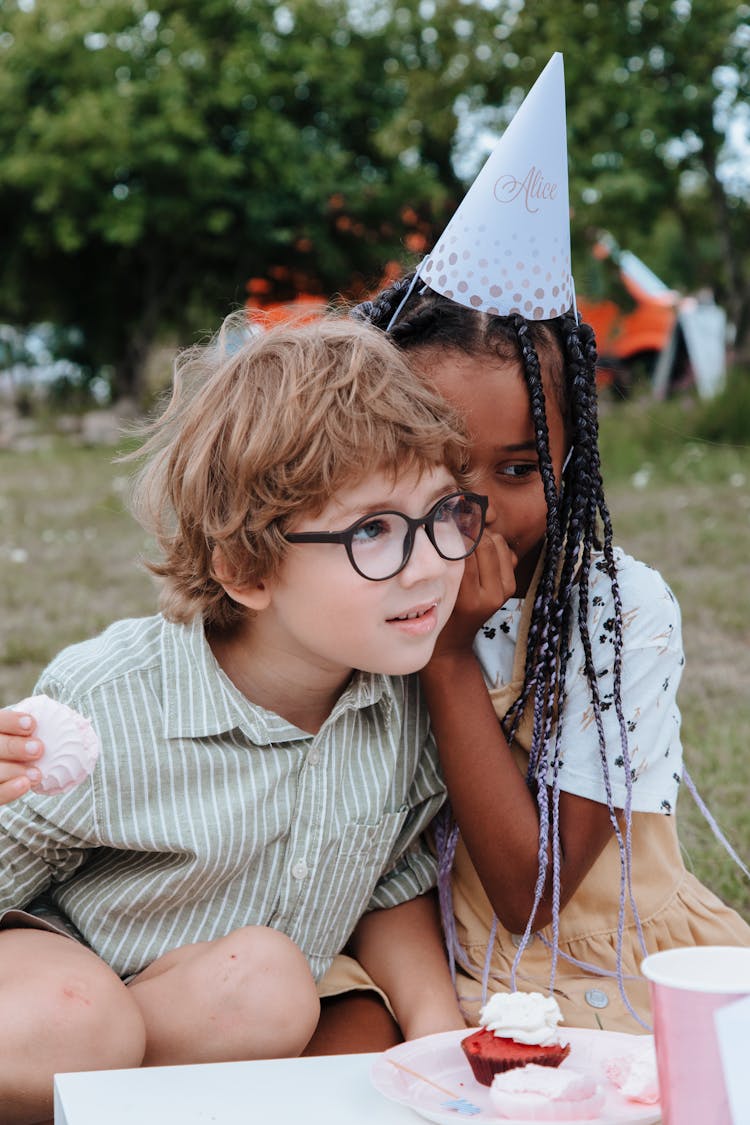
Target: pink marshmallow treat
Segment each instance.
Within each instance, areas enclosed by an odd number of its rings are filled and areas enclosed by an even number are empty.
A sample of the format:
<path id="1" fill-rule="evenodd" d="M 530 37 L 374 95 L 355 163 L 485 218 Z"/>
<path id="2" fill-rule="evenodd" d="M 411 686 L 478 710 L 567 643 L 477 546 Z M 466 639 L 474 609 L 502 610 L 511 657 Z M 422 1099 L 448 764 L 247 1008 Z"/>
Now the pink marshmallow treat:
<path id="1" fill-rule="evenodd" d="M 644 1036 L 641 1041 L 629 1054 L 612 1059 L 606 1066 L 606 1073 L 611 1082 L 617 1087 L 622 1095 L 632 1101 L 647 1104 L 656 1104 L 659 1098 L 659 1092 L 656 1057 L 653 1038 Z"/>
<path id="2" fill-rule="evenodd" d="M 494 1111 L 502 1118 L 524 1121 L 571 1121 L 594 1120 L 599 1118 L 605 1099 L 604 1091 L 589 1077 L 565 1065 L 558 1068 L 528 1064 L 496 1075 L 490 1088 L 490 1098 Z"/>
<path id="3" fill-rule="evenodd" d="M 33 787 L 35 792 L 47 795 L 60 794 L 79 784 L 92 772 L 99 754 L 99 739 L 89 720 L 71 708 L 44 695 L 35 695 L 13 705 L 12 710 L 31 714 L 36 720 L 36 728 L 32 736 L 41 740 L 44 746 L 44 754 L 34 764 L 41 772 L 43 779 Z"/>

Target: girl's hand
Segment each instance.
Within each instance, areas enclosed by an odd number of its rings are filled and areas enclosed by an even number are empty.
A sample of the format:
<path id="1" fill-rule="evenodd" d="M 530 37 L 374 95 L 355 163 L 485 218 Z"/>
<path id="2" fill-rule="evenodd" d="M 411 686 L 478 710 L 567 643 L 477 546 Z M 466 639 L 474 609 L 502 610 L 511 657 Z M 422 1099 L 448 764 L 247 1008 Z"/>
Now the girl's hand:
<path id="1" fill-rule="evenodd" d="M 22 714 L 10 709 L 0 709 L 0 805 L 6 804 L 20 797 L 41 780 L 41 772 L 32 764 L 41 757 L 43 752 L 43 743 L 32 736 L 36 723 L 32 716 Z"/>
<path id="2" fill-rule="evenodd" d="M 455 607 L 451 617 L 439 636 L 432 659 L 445 655 L 461 653 L 471 650 L 475 635 L 485 621 L 514 594 L 516 588 L 515 571 L 517 559 L 504 538 L 498 533 L 486 530 L 476 550 L 466 561 L 464 573 Z"/>

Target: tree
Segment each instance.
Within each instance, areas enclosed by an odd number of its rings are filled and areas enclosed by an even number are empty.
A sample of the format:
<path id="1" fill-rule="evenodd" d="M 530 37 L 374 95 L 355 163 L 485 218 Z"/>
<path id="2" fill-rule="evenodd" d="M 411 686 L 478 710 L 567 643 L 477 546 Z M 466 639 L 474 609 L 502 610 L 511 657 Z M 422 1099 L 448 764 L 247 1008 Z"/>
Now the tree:
<path id="1" fill-rule="evenodd" d="M 726 0 L 629 0 L 616 17 L 601 0 L 495 0 L 123 0 L 0 0 L 0 219 L 8 232 L 0 267 L 0 320 L 23 324 L 45 319 L 82 331 L 91 365 L 113 364 L 118 393 L 137 393 L 144 357 L 158 332 L 175 327 L 183 340 L 214 328 L 223 314 L 244 301 L 246 280 L 256 278 L 282 295 L 300 287 L 325 294 L 363 292 L 377 282 L 386 261 L 417 256 L 435 240 L 477 169 L 482 130 L 502 129 L 554 50 L 565 54 L 575 266 L 593 233 L 605 227 L 676 287 L 713 286 L 743 334 L 748 329 L 750 290 L 746 283 L 750 231 L 746 185 L 730 183 L 721 172 L 730 119 L 749 101 L 749 6 Z"/>
<path id="2" fill-rule="evenodd" d="M 610 229 L 619 243 L 640 254 L 675 287 L 694 289 L 709 285 L 727 308 L 742 340 L 750 328 L 750 289 L 748 279 L 750 176 L 733 179 L 726 170 L 731 125 L 743 126 L 747 145 L 750 104 L 750 5 L 730 0 L 682 0 L 667 4 L 651 0 L 630 0 L 613 15 L 612 7 L 598 0 L 557 0 L 554 6 L 541 0 L 526 0 L 510 37 L 521 69 L 539 69 L 555 48 L 565 50 L 573 230 L 579 250 L 596 229 Z"/>
<path id="3" fill-rule="evenodd" d="M 445 77 L 445 104 L 418 122 L 408 109 L 410 74 L 442 66 L 443 56 L 418 13 L 378 4 L 358 12 L 342 0 L 251 0 L 104 0 L 97 2 L 6 0 L 0 4 L 0 138 L 6 155 L 0 167 L 0 215 L 11 234 L 0 269 L 0 319 L 24 324 L 46 318 L 81 328 L 93 362 L 114 364 L 118 393 L 138 393 L 143 360 L 158 331 L 171 324 L 183 334 L 214 328 L 221 315 L 244 300 L 245 279 L 272 271 L 311 278 L 326 293 L 375 280 L 385 259 L 403 253 L 403 239 L 412 227 L 426 237 L 431 215 L 444 220 L 448 197 L 461 191 L 449 159 L 456 123 L 451 92 L 462 76 Z M 444 11 L 446 41 L 455 40 L 447 10 L 462 8 L 457 0 Z"/>

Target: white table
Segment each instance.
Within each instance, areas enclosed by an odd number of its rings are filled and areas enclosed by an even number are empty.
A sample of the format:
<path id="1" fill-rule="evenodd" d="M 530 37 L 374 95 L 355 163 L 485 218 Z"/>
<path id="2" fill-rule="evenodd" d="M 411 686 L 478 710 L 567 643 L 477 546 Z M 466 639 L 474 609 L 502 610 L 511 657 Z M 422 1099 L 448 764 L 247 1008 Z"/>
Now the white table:
<path id="1" fill-rule="evenodd" d="M 385 1099 L 371 1084 L 368 1074 L 376 1053 L 283 1060 L 275 1060 L 59 1074 L 55 1077 L 55 1125 L 265 1125 L 391 1125 L 415 1125 L 424 1120 L 409 1109 Z"/>

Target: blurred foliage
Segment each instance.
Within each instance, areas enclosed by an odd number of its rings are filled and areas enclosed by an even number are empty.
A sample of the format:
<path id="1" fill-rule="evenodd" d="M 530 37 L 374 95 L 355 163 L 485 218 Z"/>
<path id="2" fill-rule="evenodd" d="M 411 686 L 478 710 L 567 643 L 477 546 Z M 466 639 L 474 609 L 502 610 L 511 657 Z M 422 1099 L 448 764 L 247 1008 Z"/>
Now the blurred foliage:
<path id="1" fill-rule="evenodd" d="M 706 441 L 732 443 L 747 450 L 750 446 L 750 381 L 746 373 L 735 369 L 730 373 L 725 391 L 714 399 L 702 405 L 699 411 L 696 428 L 698 437 Z"/>
<path id="2" fill-rule="evenodd" d="M 750 482 L 750 381 L 745 372 L 735 369 L 729 373 L 724 390 L 712 400 L 704 401 L 687 394 L 678 395 L 663 403 L 656 403 L 650 394 L 641 394 L 628 404 L 603 401 L 600 422 L 600 438 L 606 480 L 619 482 L 629 478 L 636 489 L 645 488 L 655 478 L 666 484 L 706 483 L 736 479 L 745 493 Z"/>
<path id="3" fill-rule="evenodd" d="M 0 269 L 0 319 L 24 323 L 48 317 L 81 327 L 96 362 L 116 361 L 119 392 L 135 389 L 147 349 L 162 328 L 213 329 L 219 316 L 244 300 L 247 278 L 292 269 L 292 280 L 331 294 L 359 275 L 374 284 L 387 257 L 402 253 L 404 233 L 423 215 L 447 219 L 449 196 L 462 192 L 449 160 L 457 121 L 453 103 L 466 86 L 472 24 L 460 24 L 461 0 L 441 6 L 432 37 L 423 35 L 427 22 L 415 11 L 376 4 L 360 11 L 341 0 L 312 3 L 301 0 L 203 0 L 186 3 L 134 0 L 74 3 L 69 0 L 5 0 L 0 6 L 0 137 L 5 156 L 0 171 L 0 212 L 11 235 Z"/>
<path id="4" fill-rule="evenodd" d="M 689 289 L 710 284 L 742 332 L 747 319 L 748 201 L 740 184 L 720 179 L 717 171 L 731 115 L 748 101 L 748 5 L 721 0 L 629 1 L 615 19 L 610 5 L 587 0 L 298 0 L 0 0 L 0 217 L 7 232 L 0 270 L 0 321 L 28 324 L 48 319 L 82 331 L 91 367 L 113 364 L 117 393 L 138 393 L 146 354 L 158 335 L 169 330 L 187 341 L 244 301 L 248 278 L 262 278 L 281 297 L 300 290 L 357 296 L 377 283 L 389 261 L 422 254 L 443 227 L 486 151 L 486 130 L 502 130 L 554 49 L 565 52 L 574 244 L 577 261 L 596 232 L 605 227 L 673 285 Z"/>
<path id="5" fill-rule="evenodd" d="M 0 393 L 11 402 L 20 415 L 27 416 L 46 412 L 50 408 L 54 411 L 82 411 L 106 404 L 109 397 L 109 385 L 105 372 L 93 368 L 87 361 L 88 350 L 79 328 L 39 322 L 23 332 L 9 324 L 0 324 Z"/>
<path id="6" fill-rule="evenodd" d="M 732 0 L 675 0 L 670 4 L 649 0 L 631 0 L 620 7 L 617 19 L 604 1 L 526 0 L 510 40 L 523 65 L 537 71 L 556 48 L 565 52 L 574 260 L 581 260 L 583 243 L 598 229 L 609 229 L 621 245 L 641 256 L 673 288 L 692 291 L 708 286 L 726 308 L 742 340 L 750 327 L 750 298 L 748 294 L 748 257 L 750 250 L 748 147 L 750 140 L 750 5 Z M 742 140 L 733 160 L 728 142 L 731 129 Z"/>

